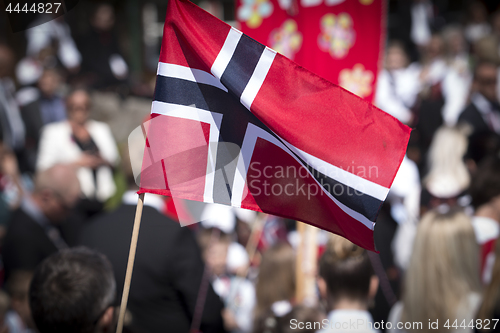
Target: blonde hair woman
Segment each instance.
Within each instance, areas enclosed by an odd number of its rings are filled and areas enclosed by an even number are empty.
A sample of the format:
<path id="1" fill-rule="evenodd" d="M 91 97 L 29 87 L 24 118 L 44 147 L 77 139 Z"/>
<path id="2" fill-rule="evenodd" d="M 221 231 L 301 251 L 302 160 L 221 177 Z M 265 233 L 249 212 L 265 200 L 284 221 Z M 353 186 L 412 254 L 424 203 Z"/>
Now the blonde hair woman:
<path id="1" fill-rule="evenodd" d="M 389 320 L 393 325 L 392 332 L 403 331 L 394 327 L 399 321 L 406 325 L 406 331 L 413 332 L 452 332 L 457 328 L 452 326 L 456 319 L 459 331 L 473 331 L 467 326 L 474 317 L 480 303 L 479 252 L 470 218 L 460 210 L 453 209 L 445 213 L 430 211 L 423 217 L 418 227 L 412 255 L 409 267 L 406 273 L 402 302 L 397 303 L 391 311 Z M 433 323 L 437 321 L 439 326 L 437 330 L 429 328 L 429 322 Z M 466 324 L 466 329 L 459 328 L 464 319 Z M 415 323 L 422 323 L 418 327 Z M 450 326 L 446 328 L 445 324 Z"/>

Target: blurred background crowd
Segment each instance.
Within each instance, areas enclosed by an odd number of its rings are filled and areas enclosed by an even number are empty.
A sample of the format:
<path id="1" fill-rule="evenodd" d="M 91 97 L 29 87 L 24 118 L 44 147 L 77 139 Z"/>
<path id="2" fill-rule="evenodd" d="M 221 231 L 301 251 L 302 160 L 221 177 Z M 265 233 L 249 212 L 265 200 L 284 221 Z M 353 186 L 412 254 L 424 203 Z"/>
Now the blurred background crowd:
<path id="1" fill-rule="evenodd" d="M 319 327 L 292 328 L 290 319 L 309 324 L 328 318 L 331 323 L 362 319 L 368 322 L 423 322 L 423 329 L 366 328 L 361 331 L 426 331 L 428 321 L 449 322 L 450 329 L 481 330 L 475 322 L 500 318 L 500 211 L 500 8 L 498 1 L 392 0 L 388 2 L 388 37 L 384 66 L 378 77 L 375 105 L 413 128 L 407 153 L 375 226 L 375 242 L 380 254 L 370 253 L 339 237 L 319 230 L 314 244 L 318 260 L 314 273 L 314 296 L 301 303 L 297 298 L 297 250 L 301 236 L 296 221 L 218 206 L 206 206 L 204 212 L 189 203 L 174 203 L 169 199 L 147 194 L 132 285 L 125 327 L 131 332 L 185 332 L 198 327 L 204 332 L 317 332 Z M 0 13 L 0 304 L 0 332 L 32 332 L 62 318 L 43 312 L 44 306 L 34 306 L 38 294 L 54 298 L 65 294 L 63 289 L 30 295 L 29 286 L 38 264 L 53 254 L 81 244 L 99 251 L 109 259 L 116 280 L 111 295 L 121 295 L 138 190 L 129 160 L 128 134 L 148 116 L 153 94 L 166 2 L 129 0 L 109 2 L 81 1 L 76 8 L 59 18 L 19 33 L 11 33 L 5 13 Z M 235 8 L 232 0 L 203 1 L 198 4 L 233 25 Z M 92 318 L 88 331 L 105 330 L 106 308 L 118 305 L 118 296 L 99 305 L 98 318 Z M 181 215 L 204 221 L 182 229 L 175 220 Z M 37 271 L 38 283 L 48 276 Z"/>

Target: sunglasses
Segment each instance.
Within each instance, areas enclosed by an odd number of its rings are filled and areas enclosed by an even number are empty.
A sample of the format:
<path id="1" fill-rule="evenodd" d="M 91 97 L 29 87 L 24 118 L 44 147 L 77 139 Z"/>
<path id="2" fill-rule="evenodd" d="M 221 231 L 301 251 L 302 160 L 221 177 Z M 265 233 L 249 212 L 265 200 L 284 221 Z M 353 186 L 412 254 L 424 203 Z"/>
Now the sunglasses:
<path id="1" fill-rule="evenodd" d="M 90 110 L 90 105 L 69 105 L 68 108 L 68 110 L 72 111 L 75 110 L 83 110 L 85 111 Z"/>
<path id="2" fill-rule="evenodd" d="M 497 83 L 497 79 L 495 78 L 478 78 L 477 81 L 479 84 L 484 85 L 496 85 Z"/>

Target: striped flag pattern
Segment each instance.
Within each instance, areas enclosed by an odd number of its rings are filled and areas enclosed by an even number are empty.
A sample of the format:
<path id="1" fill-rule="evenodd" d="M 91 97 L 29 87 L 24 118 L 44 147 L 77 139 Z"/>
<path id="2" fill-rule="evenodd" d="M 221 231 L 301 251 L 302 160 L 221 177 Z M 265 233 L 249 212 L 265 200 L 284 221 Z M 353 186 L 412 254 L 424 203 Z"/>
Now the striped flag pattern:
<path id="1" fill-rule="evenodd" d="M 404 155 L 410 130 L 394 118 L 353 94 L 309 72 L 278 53 L 243 34 L 186 0 L 170 0 L 167 12 L 151 119 L 143 125 L 147 137 L 142 169 L 140 193 L 147 192 L 206 202 L 223 204 L 250 209 L 299 220 L 338 234 L 367 249 L 374 250 L 373 231 L 378 212 L 387 194 Z"/>

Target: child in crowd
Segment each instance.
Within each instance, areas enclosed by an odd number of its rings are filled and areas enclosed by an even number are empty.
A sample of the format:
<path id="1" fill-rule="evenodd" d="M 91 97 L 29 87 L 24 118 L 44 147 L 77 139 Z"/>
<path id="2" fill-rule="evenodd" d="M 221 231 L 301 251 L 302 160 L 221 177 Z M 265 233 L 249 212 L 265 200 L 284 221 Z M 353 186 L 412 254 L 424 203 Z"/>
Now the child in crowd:
<path id="1" fill-rule="evenodd" d="M 205 262 L 211 271 L 212 277 L 212 285 L 215 292 L 223 299 L 225 306 L 223 313 L 222 312 L 225 327 L 228 331 L 236 333 L 242 333 L 251 332 L 252 328 L 252 315 L 255 303 L 255 290 L 252 284 L 245 277 L 231 274 L 228 270 L 228 250 L 231 243 L 231 236 L 217 229 L 213 228 L 200 231 L 198 238 Z"/>
<path id="2" fill-rule="evenodd" d="M 367 252 L 349 241 L 333 234 L 327 245 L 325 252 L 320 259 L 318 285 L 322 298 L 326 300 L 329 311 L 327 319 L 322 322 L 321 332 L 375 332 L 372 316 L 368 311 L 369 305 L 373 302 L 378 286 L 378 280 L 373 271 Z M 355 328 L 350 324 L 355 322 Z"/>

